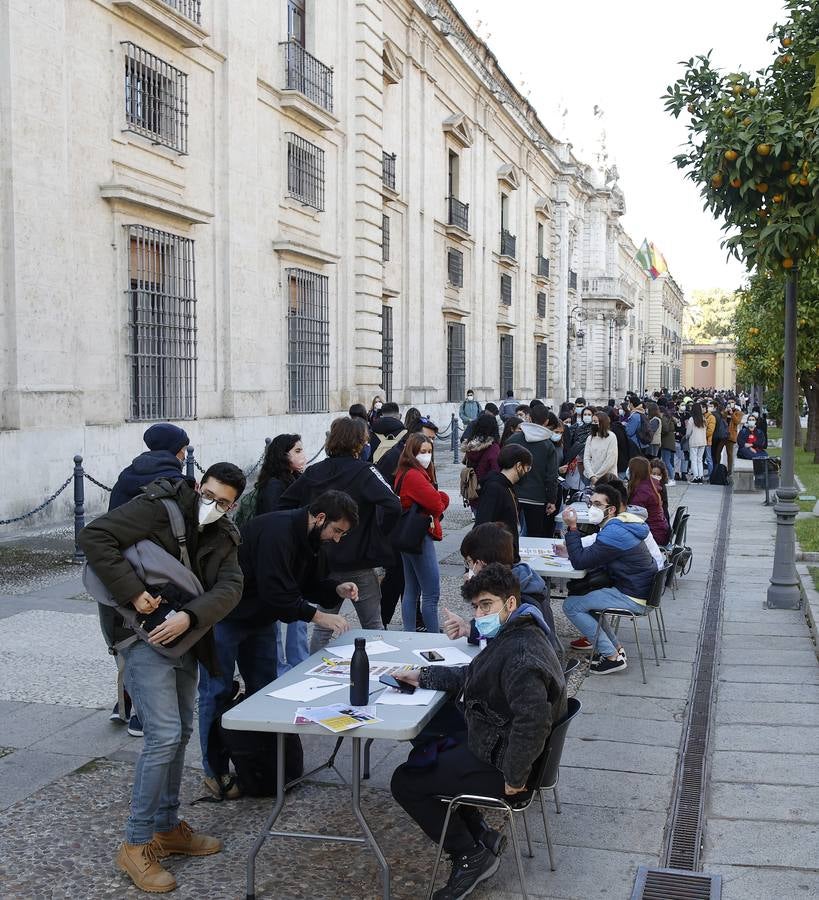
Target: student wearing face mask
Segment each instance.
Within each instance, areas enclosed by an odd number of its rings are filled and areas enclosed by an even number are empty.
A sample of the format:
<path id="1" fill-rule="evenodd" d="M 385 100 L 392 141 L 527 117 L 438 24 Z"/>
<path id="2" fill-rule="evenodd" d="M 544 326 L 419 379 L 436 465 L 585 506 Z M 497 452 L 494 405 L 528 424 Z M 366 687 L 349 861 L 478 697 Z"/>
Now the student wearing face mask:
<path id="1" fill-rule="evenodd" d="M 442 540 L 441 518 L 449 503 L 449 495 L 438 490 L 433 459 L 433 445 L 431 440 L 421 433 L 415 433 L 408 438 L 398 464 L 395 480 L 395 490 L 400 499 L 402 510 L 410 509 L 414 503 L 430 518 L 430 527 L 423 541 L 420 553 L 401 552 L 404 576 L 404 588 L 401 603 L 403 631 L 416 631 L 416 604 L 421 600 L 421 613 L 425 629 L 430 633 L 439 633 L 438 608 L 440 593 L 440 578 L 434 542 Z"/>
<path id="2" fill-rule="evenodd" d="M 475 398 L 474 391 L 470 389 L 466 392 L 466 397 L 460 404 L 458 415 L 464 429 L 472 422 L 474 422 L 483 411 L 481 404 Z"/>
<path id="3" fill-rule="evenodd" d="M 482 484 L 475 515 L 475 526 L 488 522 L 501 522 L 505 524 L 513 536 L 515 552 L 515 562 L 520 562 L 519 545 L 519 511 L 514 489 L 515 485 L 528 474 L 533 464 L 533 457 L 529 450 L 519 444 L 510 444 L 500 450 L 498 457 L 499 472 L 490 473 Z"/>
<path id="4" fill-rule="evenodd" d="M 187 742 L 192 732 L 198 665 L 212 674 L 217 671 L 217 655 L 213 629 L 240 601 L 243 579 L 237 556 L 239 533 L 225 513 L 234 507 L 245 486 L 245 476 L 237 466 L 223 461 L 208 468 L 197 491 L 185 479 L 172 482 L 164 478 L 147 486 L 139 496 L 94 520 L 80 533 L 79 543 L 92 569 L 121 607 L 130 604 L 140 613 L 149 614 L 158 610 L 162 598 L 149 593 L 122 552 L 143 539 L 157 544 L 178 560 L 183 556 L 163 499 L 176 504 L 182 514 L 191 569 L 205 590 L 169 615 L 150 632 L 149 642 L 139 639 L 118 651 L 123 656 L 126 688 L 138 703 L 145 739 L 137 762 L 125 839 L 115 861 L 141 891 L 164 892 L 175 889 L 176 879 L 158 860 L 173 854 L 202 856 L 220 852 L 223 843 L 218 838 L 196 833 L 178 817 L 180 788 Z M 157 645 L 168 645 L 196 626 L 207 629 L 195 644 L 180 656 L 166 656 L 153 649 Z"/>
<path id="5" fill-rule="evenodd" d="M 713 439 L 716 426 L 715 406 L 712 399 L 708 398 L 705 403 L 703 416 L 706 430 L 706 445 L 703 458 L 705 473 L 710 476 L 713 471 L 714 466 L 712 452 Z"/>
<path id="6" fill-rule="evenodd" d="M 395 677 L 420 687 L 448 692 L 463 712 L 464 729 L 423 749 L 426 758 L 416 759 L 416 751 L 394 772 L 390 786 L 394 798 L 433 842 L 439 842 L 448 808 L 438 796 L 466 793 L 492 796 L 510 801 L 530 787 L 531 772 L 555 724 L 565 717 L 567 709 L 566 687 L 562 667 L 549 641 L 548 630 L 538 610 L 520 602 L 520 587 L 513 573 L 505 566 L 492 563 L 462 586 L 462 595 L 473 607 L 477 629 L 491 641 L 466 667 L 428 666 Z M 490 878 L 498 869 L 504 842 L 501 835 L 487 826 L 478 809 L 462 806 L 450 818 L 444 847 L 453 864 L 447 885 L 434 896 L 451 900 L 466 897 L 479 883 Z"/>
<path id="7" fill-rule="evenodd" d="M 580 423 L 572 428 L 568 446 L 564 452 L 563 464 L 559 469 L 559 474 L 564 476 L 566 487 L 575 490 L 581 489 L 586 483 L 583 470 L 583 461 L 586 442 L 591 432 L 591 426 L 595 410 L 588 406 L 583 409 Z"/>
<path id="8" fill-rule="evenodd" d="M 752 413 L 748 417 L 746 422 L 738 432 L 737 441 L 737 456 L 741 459 L 751 460 L 767 458 L 767 438 L 762 429 L 758 427 L 756 414 Z"/>
<path id="9" fill-rule="evenodd" d="M 602 475 L 610 475 L 617 476 L 618 454 L 617 441 L 615 435 L 611 433 L 609 427 L 610 421 L 608 416 L 602 412 L 597 412 L 592 416 L 590 435 L 585 444 L 583 461 L 584 465 L 584 476 L 593 486 Z"/>
<path id="10" fill-rule="evenodd" d="M 743 416 L 742 410 L 741 410 L 734 399 L 728 401 L 724 415 L 725 422 L 727 427 L 726 447 L 728 476 L 732 474 L 734 460 L 737 452 L 737 438 Z"/>
<path id="11" fill-rule="evenodd" d="M 515 493 L 525 521 L 527 537 L 551 537 L 554 529 L 554 515 L 557 507 L 558 487 L 558 460 L 556 445 L 552 440 L 556 429 L 561 428 L 556 417 L 543 406 L 535 406 L 531 411 L 532 423 L 522 423 L 519 431 L 509 438 L 508 443 L 525 447 L 531 453 L 533 460 L 532 468 L 528 475 L 516 484 Z"/>

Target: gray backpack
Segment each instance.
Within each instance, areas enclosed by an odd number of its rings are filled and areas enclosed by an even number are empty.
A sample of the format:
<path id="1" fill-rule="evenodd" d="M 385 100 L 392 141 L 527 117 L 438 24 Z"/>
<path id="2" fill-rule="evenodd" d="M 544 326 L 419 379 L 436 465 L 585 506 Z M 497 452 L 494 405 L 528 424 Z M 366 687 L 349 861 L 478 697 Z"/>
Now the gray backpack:
<path id="1" fill-rule="evenodd" d="M 136 575 L 149 591 L 153 588 L 170 582 L 189 595 L 198 596 L 204 593 L 202 585 L 191 569 L 190 557 L 187 549 L 184 518 L 176 501 L 169 498 L 159 498 L 167 511 L 172 531 L 179 545 L 181 562 L 155 543 L 146 539 L 140 541 L 123 551 L 123 556 L 132 566 Z M 140 639 L 149 642 L 149 631 L 141 625 L 145 617 L 129 604 L 120 606 L 91 567 L 86 563 L 83 570 L 83 582 L 87 591 L 98 603 L 115 608 L 124 620 L 127 627 L 135 633 L 130 637 L 113 645 L 112 650 L 117 651 L 124 649 Z M 149 644 L 155 651 L 168 658 L 179 658 L 193 646 L 209 630 L 210 626 L 197 626 L 188 630 L 171 646 Z"/>

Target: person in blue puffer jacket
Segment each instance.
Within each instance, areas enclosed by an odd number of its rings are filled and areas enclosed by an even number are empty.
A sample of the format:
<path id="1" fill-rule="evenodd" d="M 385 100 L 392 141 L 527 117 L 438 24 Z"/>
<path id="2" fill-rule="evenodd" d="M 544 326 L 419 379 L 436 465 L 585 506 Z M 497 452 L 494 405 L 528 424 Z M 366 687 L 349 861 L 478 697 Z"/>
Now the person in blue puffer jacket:
<path id="1" fill-rule="evenodd" d="M 567 527 L 566 548 L 573 568 L 590 570 L 604 569 L 611 578 L 612 586 L 598 589 L 585 594 L 568 596 L 562 607 L 569 619 L 588 641 L 593 641 L 597 630 L 597 618 L 592 614 L 601 609 L 618 608 L 644 615 L 657 567 L 645 543 L 650 530 L 646 524 L 617 518 L 621 499 L 616 489 L 609 485 L 596 485 L 590 503 L 602 511 L 603 519 L 596 542 L 584 548 L 577 527 L 576 513 L 570 508 L 563 511 L 563 520 Z M 615 635 L 604 619 L 601 625 L 596 650 L 599 655 L 591 661 L 590 674 L 601 675 L 627 669 L 627 659 L 615 646 Z"/>

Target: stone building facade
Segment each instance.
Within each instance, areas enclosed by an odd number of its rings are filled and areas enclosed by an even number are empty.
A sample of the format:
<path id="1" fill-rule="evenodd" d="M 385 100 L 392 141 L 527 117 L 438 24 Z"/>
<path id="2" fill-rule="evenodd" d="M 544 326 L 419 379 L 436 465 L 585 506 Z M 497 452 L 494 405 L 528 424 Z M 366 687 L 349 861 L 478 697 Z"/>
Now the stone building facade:
<path id="1" fill-rule="evenodd" d="M 6 477 L 0 517 L 21 512 L 63 480 L 73 455 L 81 452 L 91 473 L 108 482 L 139 451 L 146 422 L 167 419 L 184 423 L 203 463 L 226 457 L 246 466 L 260 454 L 264 438 L 285 430 L 301 432 L 310 455 L 319 449 L 331 416 L 381 393 L 446 419 L 469 385 L 482 400 L 496 399 L 510 387 L 522 400 L 539 396 L 555 403 L 578 391 L 597 401 L 638 386 L 644 336 L 654 336 L 655 350 L 645 368 L 647 387 L 672 386 L 680 368 L 672 352 L 660 357 L 661 337 L 681 333 L 682 295 L 670 276 L 651 282 L 634 261 L 636 248 L 619 223 L 626 205 L 614 173 L 584 164 L 550 133 L 451 3 L 408 0 L 243 0 L 11 0 L 0 7 L 0 461 Z"/>

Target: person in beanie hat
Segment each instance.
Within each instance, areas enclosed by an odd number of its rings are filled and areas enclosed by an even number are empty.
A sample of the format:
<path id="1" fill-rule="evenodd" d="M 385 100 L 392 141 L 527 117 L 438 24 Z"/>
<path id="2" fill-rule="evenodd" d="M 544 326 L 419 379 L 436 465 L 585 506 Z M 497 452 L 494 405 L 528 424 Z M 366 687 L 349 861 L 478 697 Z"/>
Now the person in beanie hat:
<path id="1" fill-rule="evenodd" d="M 184 460 L 184 454 L 180 455 L 190 442 L 187 433 L 180 427 L 166 422 L 152 425 L 144 432 L 143 439 L 149 451 L 167 451 Z"/>

